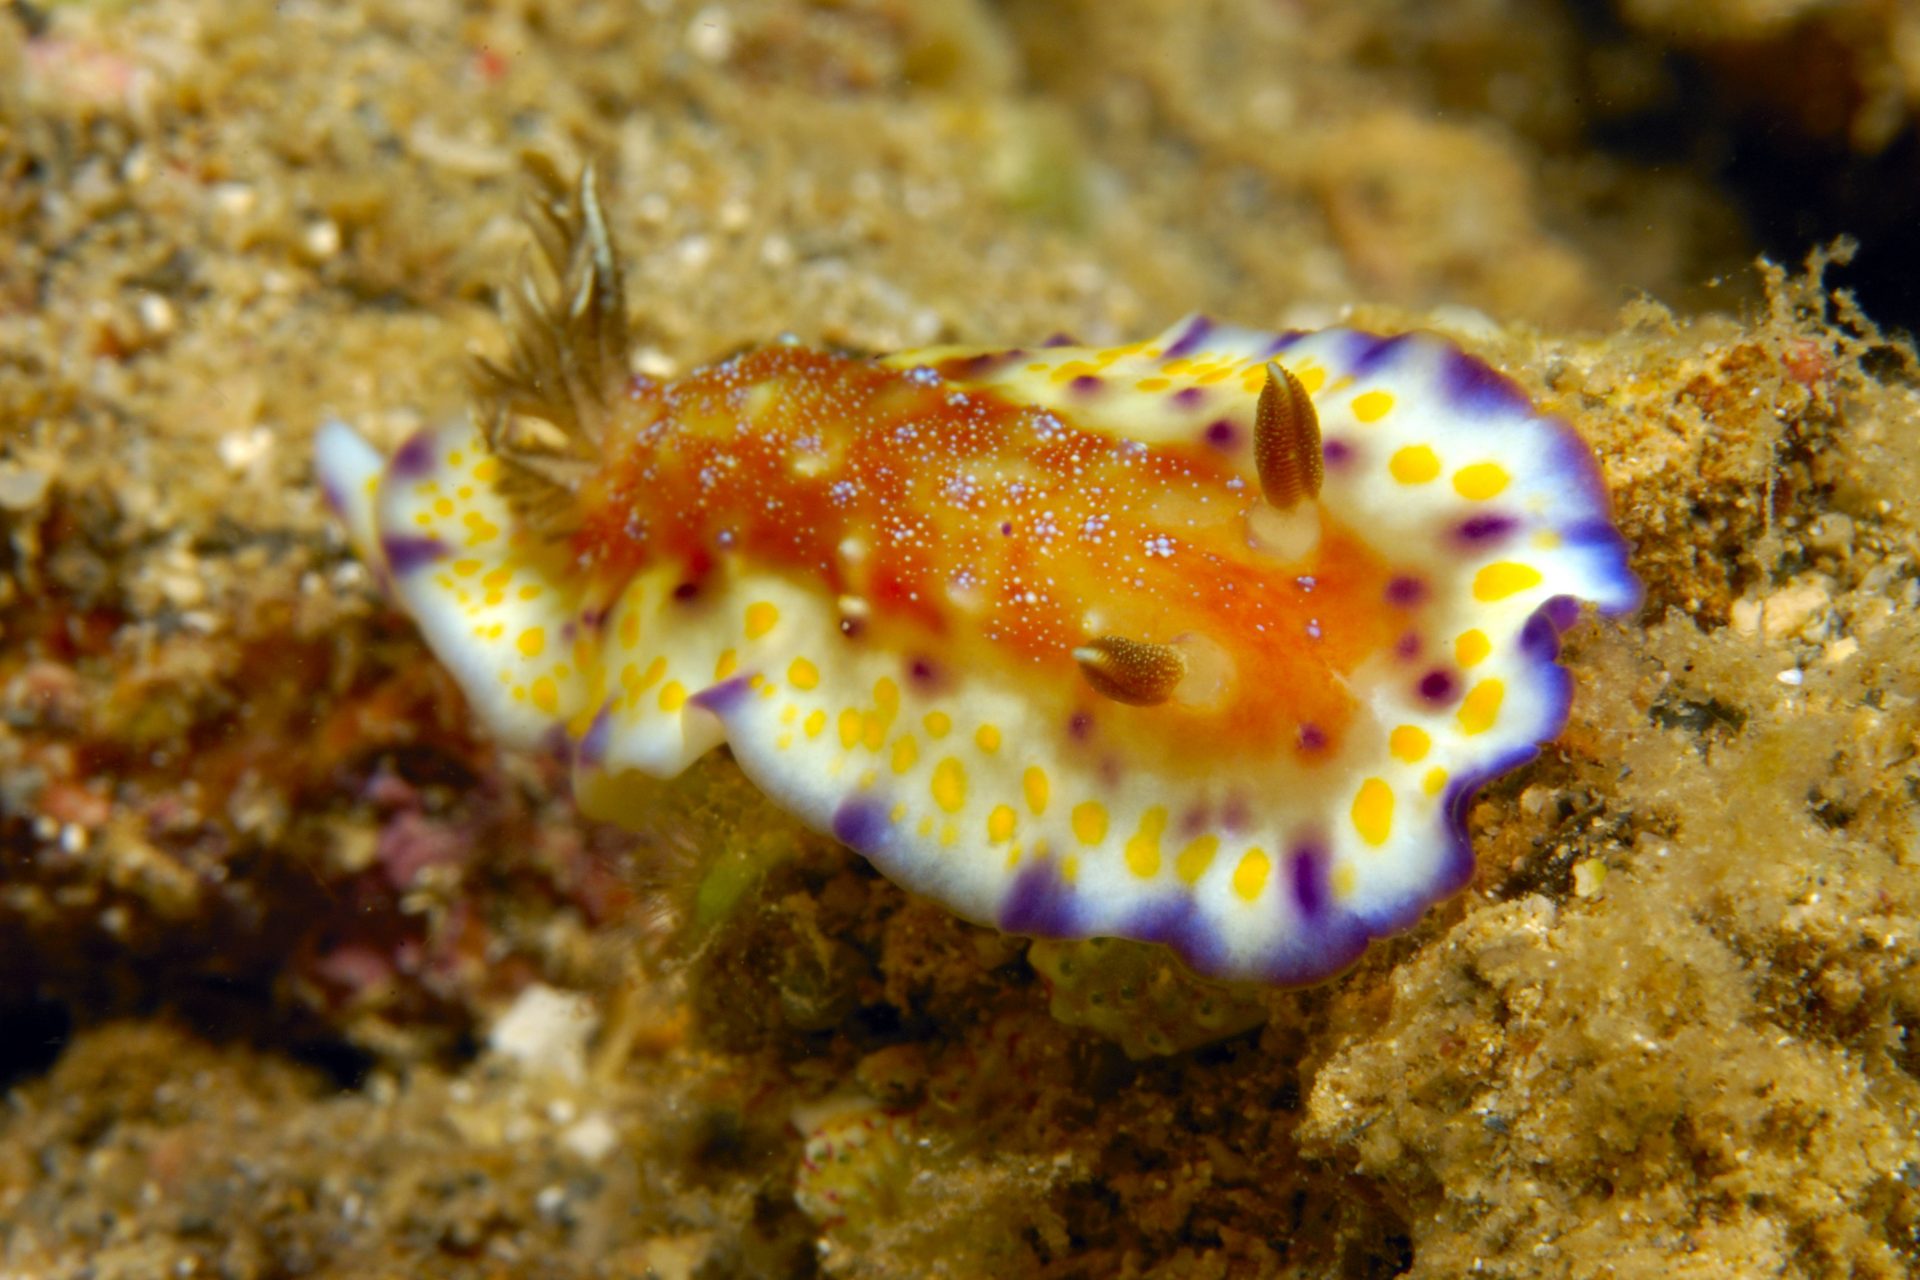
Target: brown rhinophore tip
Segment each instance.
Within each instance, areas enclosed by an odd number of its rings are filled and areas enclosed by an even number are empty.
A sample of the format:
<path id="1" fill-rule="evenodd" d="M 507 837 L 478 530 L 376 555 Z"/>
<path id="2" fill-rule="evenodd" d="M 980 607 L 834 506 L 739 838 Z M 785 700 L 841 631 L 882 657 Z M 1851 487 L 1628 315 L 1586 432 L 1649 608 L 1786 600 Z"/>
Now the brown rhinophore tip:
<path id="1" fill-rule="evenodd" d="M 1321 432 L 1313 402 L 1299 380 L 1276 362 L 1267 364 L 1267 378 L 1256 407 L 1253 455 L 1266 501 L 1276 509 L 1287 510 L 1318 496 L 1324 476 Z"/>
<path id="2" fill-rule="evenodd" d="M 1168 700 L 1187 673 L 1187 661 L 1179 650 L 1169 645 L 1114 636 L 1099 636 L 1072 651 L 1088 684 L 1102 696 L 1128 705 L 1151 706 Z"/>

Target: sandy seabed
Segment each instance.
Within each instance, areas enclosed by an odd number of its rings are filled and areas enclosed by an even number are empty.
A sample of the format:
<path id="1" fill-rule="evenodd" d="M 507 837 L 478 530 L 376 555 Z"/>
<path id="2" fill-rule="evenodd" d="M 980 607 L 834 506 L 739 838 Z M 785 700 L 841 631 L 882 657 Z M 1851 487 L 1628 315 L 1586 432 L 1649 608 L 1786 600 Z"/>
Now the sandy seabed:
<path id="1" fill-rule="evenodd" d="M 0 7 L 0 1077 L 0 1276 L 1341 1276 L 1893 1277 L 1920 1274 L 1920 361 L 1825 283 L 1826 259 L 1756 268 L 1738 216 L 1706 180 L 1587 148 L 1598 113 L 1662 92 L 1667 39 L 1707 43 L 1724 75 L 1766 44 L 1732 5 L 1631 5 L 1604 42 L 1553 5 L 1126 1 L 302 4 L 101 1 Z M 502 349 L 492 301 L 526 251 L 519 155 L 601 162 L 645 372 L 663 375 L 782 333 L 872 351 L 941 341 L 1128 340 L 1197 309 L 1248 324 L 1439 328 L 1508 372 L 1594 444 L 1649 594 L 1640 615 L 1569 636 L 1577 698 L 1566 734 L 1478 801 L 1474 885 L 1336 981 L 1300 992 L 1212 988 L 1137 947 L 1027 947 L 913 900 L 761 801 L 721 757 L 660 788 L 638 833 L 579 819 L 553 762 L 498 752 L 329 524 L 308 466 L 311 432 L 339 416 L 386 444 L 463 408 L 468 357 Z M 1889 72 L 1835 128 L 1867 146 L 1911 101 Z"/>

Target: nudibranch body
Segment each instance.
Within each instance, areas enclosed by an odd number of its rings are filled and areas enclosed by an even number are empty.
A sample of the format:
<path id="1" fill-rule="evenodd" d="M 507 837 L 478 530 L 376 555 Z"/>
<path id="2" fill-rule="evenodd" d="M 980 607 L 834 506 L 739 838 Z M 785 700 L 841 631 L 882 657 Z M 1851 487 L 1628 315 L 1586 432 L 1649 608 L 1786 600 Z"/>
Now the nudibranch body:
<path id="1" fill-rule="evenodd" d="M 1556 644 L 1583 600 L 1616 614 L 1639 599 L 1592 456 L 1568 426 L 1539 414 L 1512 384 L 1439 337 L 1334 330 L 1270 333 L 1192 319 L 1130 347 L 937 348 L 866 360 L 789 344 L 753 351 L 664 382 L 629 375 L 619 272 L 589 183 L 571 200 L 550 184 L 537 229 L 560 282 L 552 297 L 527 290 L 506 367 L 487 366 L 480 422 L 425 430 L 386 461 L 342 424 L 323 430 L 319 471 L 355 542 L 460 681 L 481 718 L 509 743 L 565 743 L 588 812 L 616 808 L 623 774 L 671 775 L 724 741 L 746 773 L 786 808 L 865 855 L 889 877 L 970 919 L 1038 937 L 1116 936 L 1167 944 L 1199 973 L 1293 983 L 1323 978 L 1466 882 L 1472 863 L 1462 824 L 1475 787 L 1529 757 L 1564 724 L 1570 690 Z"/>

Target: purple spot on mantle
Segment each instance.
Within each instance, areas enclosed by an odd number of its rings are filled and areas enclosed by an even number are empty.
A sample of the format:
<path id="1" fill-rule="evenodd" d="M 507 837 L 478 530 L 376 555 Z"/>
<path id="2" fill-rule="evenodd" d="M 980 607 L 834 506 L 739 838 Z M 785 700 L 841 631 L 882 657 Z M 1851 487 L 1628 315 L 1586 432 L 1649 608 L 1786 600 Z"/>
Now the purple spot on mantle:
<path id="1" fill-rule="evenodd" d="M 1604 518 L 1573 522 L 1559 530 L 1562 543 L 1569 546 L 1604 548 L 1624 558 L 1627 550 L 1626 541 L 1610 521 Z"/>
<path id="2" fill-rule="evenodd" d="M 1163 897 L 1131 915 L 1117 932 L 1124 937 L 1168 946 L 1198 972 L 1219 971 L 1225 964 L 1225 949 L 1220 935 L 1208 927 L 1195 902 L 1186 894 Z"/>
<path id="3" fill-rule="evenodd" d="M 1408 334 L 1386 336 L 1357 332 L 1350 335 L 1348 355 L 1350 376 L 1357 378 L 1370 374 L 1388 362 L 1398 350 L 1412 336 Z"/>
<path id="4" fill-rule="evenodd" d="M 1203 435 L 1209 444 L 1222 449 L 1231 449 L 1239 443 L 1239 431 L 1232 421 L 1225 419 L 1220 419 L 1208 424 Z"/>
<path id="5" fill-rule="evenodd" d="M 1301 723 L 1297 733 L 1297 748 L 1300 752 L 1309 754 L 1323 751 L 1328 745 L 1327 735 L 1320 726 L 1310 723 Z"/>
<path id="6" fill-rule="evenodd" d="M 591 769 L 597 768 L 604 762 L 612 730 L 611 703 L 602 706 L 585 733 L 576 744 L 574 755 L 576 766 Z"/>
<path id="7" fill-rule="evenodd" d="M 950 377 L 956 377 L 961 380 L 972 380 L 980 378 L 1008 360 L 1011 353 L 984 353 L 950 362 L 944 366 Z"/>
<path id="8" fill-rule="evenodd" d="M 692 703 L 718 716 L 724 718 L 738 708 L 748 695 L 750 682 L 748 676 L 740 675 L 710 686 L 694 694 L 690 699 Z"/>
<path id="9" fill-rule="evenodd" d="M 1163 360 L 1169 361 L 1186 357 L 1196 350 L 1214 328 L 1214 322 L 1204 316 L 1195 316 L 1177 339 L 1163 353 Z"/>
<path id="10" fill-rule="evenodd" d="M 539 737 L 538 750 L 553 760 L 560 763 L 564 763 L 570 758 L 572 743 L 563 723 L 555 722 L 549 724 Z"/>
<path id="11" fill-rule="evenodd" d="M 678 603 L 691 603 L 699 597 L 701 590 L 701 585 L 697 582 L 688 581 L 676 585 L 672 592 L 672 598 Z"/>
<path id="12" fill-rule="evenodd" d="M 1400 575 L 1391 579 L 1386 588 L 1386 599 L 1395 606 L 1408 607 L 1416 605 L 1425 599 L 1427 594 L 1427 584 L 1419 578 L 1408 575 Z"/>
<path id="13" fill-rule="evenodd" d="M 1323 443 L 1323 461 L 1329 467 L 1337 469 L 1343 467 L 1351 461 L 1354 455 L 1352 446 L 1344 441 L 1336 439 L 1326 439 Z"/>
<path id="14" fill-rule="evenodd" d="M 924 656 L 915 656 L 908 662 L 907 673 L 909 681 L 919 689 L 929 691 L 936 689 L 942 682 L 942 674 L 937 664 L 932 660 Z"/>
<path id="15" fill-rule="evenodd" d="M 450 555 L 450 548 L 438 538 L 409 535 L 389 535 L 381 539 L 382 552 L 389 568 L 395 576 L 408 574 Z"/>
<path id="16" fill-rule="evenodd" d="M 1450 349 L 1446 354 L 1442 377 L 1443 392 L 1461 408 L 1473 414 L 1528 414 L 1532 412 L 1531 402 L 1518 386 L 1482 361 L 1463 352 Z"/>
<path id="17" fill-rule="evenodd" d="M 1396 655 L 1402 659 L 1412 659 L 1419 654 L 1423 646 L 1422 636 L 1418 632 L 1410 631 L 1401 636 L 1395 646 Z"/>
<path id="18" fill-rule="evenodd" d="M 1551 598 L 1542 605 L 1540 611 L 1556 630 L 1565 632 L 1578 622 L 1580 614 L 1579 602 L 1572 597 L 1562 595 Z"/>
<path id="19" fill-rule="evenodd" d="M 869 795 L 855 795 L 845 800 L 835 809 L 831 822 L 833 836 L 857 852 L 870 857 L 884 848 L 891 833 L 892 824 L 889 818 L 887 805 L 879 798 Z"/>
<path id="20" fill-rule="evenodd" d="M 1091 735 L 1093 726 L 1093 720 L 1090 713 L 1083 711 L 1077 711 L 1069 717 L 1067 727 L 1069 735 L 1077 742 L 1086 742 Z"/>
<path id="21" fill-rule="evenodd" d="M 1042 937 L 1065 937 L 1077 933 L 1074 894 L 1060 879 L 1054 860 L 1034 862 L 1021 872 L 1003 903 L 999 915 L 999 927 L 1006 932 Z"/>
<path id="22" fill-rule="evenodd" d="M 1471 517 L 1461 522 L 1456 529 L 1458 536 L 1465 542 L 1483 546 L 1506 536 L 1516 528 L 1518 522 L 1512 517 L 1496 514 L 1483 514 Z"/>
<path id="23" fill-rule="evenodd" d="M 389 465 L 389 475 L 396 480 L 406 481 L 417 480 L 433 470 L 435 458 L 434 437 L 431 428 L 417 432 L 402 444 L 393 456 Z"/>
<path id="24" fill-rule="evenodd" d="M 324 500 L 335 516 L 344 520 L 347 516 L 347 497 L 339 488 L 330 475 L 322 471 L 320 475 L 320 484 Z"/>
<path id="25" fill-rule="evenodd" d="M 1099 392 L 1104 386 L 1103 380 L 1093 375 L 1081 375 L 1072 379 L 1068 385 L 1073 393 L 1081 395 L 1090 395 Z"/>
<path id="26" fill-rule="evenodd" d="M 1417 687 L 1420 696 L 1430 702 L 1438 705 L 1447 703 L 1453 700 L 1457 692 L 1458 682 L 1452 673 L 1439 669 L 1434 669 L 1422 677 Z"/>
<path id="27" fill-rule="evenodd" d="M 1250 823 L 1250 813 L 1244 796 L 1237 794 L 1229 796 L 1223 805 L 1220 820 L 1221 828 L 1230 834 L 1239 834 L 1247 830 Z"/>
<path id="28" fill-rule="evenodd" d="M 1295 901 L 1302 915 L 1311 919 L 1319 917 L 1327 908 L 1329 900 L 1325 851 L 1316 845 L 1307 844 L 1294 849 L 1290 856 L 1290 883 Z"/>
<path id="29" fill-rule="evenodd" d="M 1000 533 L 1004 536 L 1010 536 L 1013 531 L 1013 526 L 1011 522 L 1002 522 L 1000 526 Z"/>
<path id="30" fill-rule="evenodd" d="M 1044 348 L 1070 347 L 1079 345 L 1076 339 L 1063 331 L 1058 331 L 1047 338 L 1041 345 Z"/>
<path id="31" fill-rule="evenodd" d="M 1207 393 L 1205 388 L 1194 386 L 1187 386 L 1173 393 L 1170 398 L 1176 407 L 1185 410 L 1190 410 L 1198 406 L 1206 397 Z"/>
<path id="32" fill-rule="evenodd" d="M 1550 662 L 1556 659 L 1559 647 L 1559 634 L 1544 608 L 1532 616 L 1523 627 L 1518 640 L 1519 650 L 1538 661 Z"/>
<path id="33" fill-rule="evenodd" d="M 1264 350 L 1263 355 L 1268 358 L 1275 356 L 1287 350 L 1307 334 L 1307 330 L 1300 330 L 1296 329 L 1283 332 L 1275 337 Z"/>

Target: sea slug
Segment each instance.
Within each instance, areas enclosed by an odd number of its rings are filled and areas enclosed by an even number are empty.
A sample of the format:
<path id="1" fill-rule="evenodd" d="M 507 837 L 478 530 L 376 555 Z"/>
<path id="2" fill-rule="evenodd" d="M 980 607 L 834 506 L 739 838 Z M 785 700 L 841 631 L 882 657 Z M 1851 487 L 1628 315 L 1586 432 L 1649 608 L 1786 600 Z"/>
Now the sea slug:
<path id="1" fill-rule="evenodd" d="M 750 351 L 663 382 L 631 373 L 621 274 L 590 175 L 570 189 L 543 165 L 533 227 L 556 284 L 511 296 L 512 354 L 480 368 L 476 421 L 422 430 L 387 460 L 340 422 L 321 430 L 317 469 L 356 546 L 504 742 L 565 748 L 588 813 L 616 812 L 628 771 L 664 778 L 724 742 L 746 774 L 787 809 L 868 857 L 886 876 L 974 921 L 1041 937 L 1114 936 L 1165 944 L 1201 974 L 1299 984 L 1324 978 L 1464 884 L 1473 868 L 1463 820 L 1476 787 L 1528 758 L 1563 726 L 1571 689 L 1556 644 L 1584 601 L 1615 615 L 1640 599 L 1593 457 L 1579 438 L 1479 360 L 1434 335 L 1250 330 L 1195 317 L 1134 345 L 937 348 L 868 359 L 787 343 Z"/>

